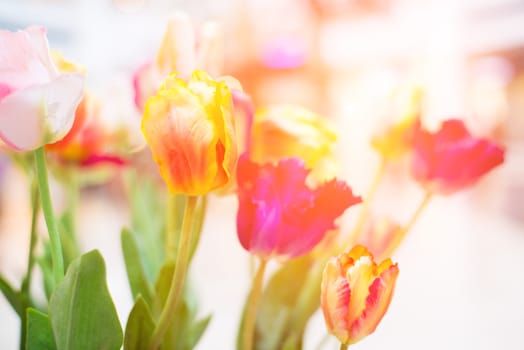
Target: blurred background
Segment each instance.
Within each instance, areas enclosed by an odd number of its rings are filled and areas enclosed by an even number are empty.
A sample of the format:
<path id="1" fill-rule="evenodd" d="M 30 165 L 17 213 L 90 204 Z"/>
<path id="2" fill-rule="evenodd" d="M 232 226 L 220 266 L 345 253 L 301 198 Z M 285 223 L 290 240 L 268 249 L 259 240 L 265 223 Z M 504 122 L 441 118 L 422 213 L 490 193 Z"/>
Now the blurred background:
<path id="1" fill-rule="evenodd" d="M 46 26 L 51 47 L 62 52 L 69 59 L 87 67 L 89 88 L 102 97 L 116 119 L 136 124 L 140 116 L 132 104 L 132 76 L 138 67 L 154 55 L 159 46 L 169 14 L 182 10 L 190 14 L 197 26 L 207 20 L 221 21 L 225 33 L 224 72 L 238 78 L 257 106 L 283 102 L 302 105 L 331 119 L 340 134 L 337 150 L 340 161 L 340 176 L 348 181 L 356 193 L 364 194 L 380 161 L 369 145 L 370 136 L 400 116 L 414 90 L 423 90 L 423 118 L 428 127 L 435 127 L 442 119 L 461 116 L 475 134 L 494 138 L 506 146 L 506 162 L 467 192 L 432 201 L 394 258 L 401 270 L 391 307 L 376 332 L 353 348 L 363 349 L 524 349 L 524 218 L 524 2 L 520 0 L 93 0 L 0 0 L 0 29 L 17 30 L 33 24 Z M 202 301 L 201 312 L 215 315 L 197 349 L 233 349 L 241 306 L 249 287 L 248 258 L 237 242 L 235 230 L 236 198 L 212 198 L 200 247 L 192 267 L 192 275 Z M 78 217 L 82 249 L 100 248 L 107 262 L 109 286 L 124 324 L 132 304 L 120 250 L 119 231 L 130 219 L 116 180 L 106 185 L 89 188 L 83 192 Z M 12 281 L 18 281 L 25 270 L 30 214 L 27 180 L 0 155 L 0 272 Z M 423 192 L 407 179 L 401 166 L 392 170 L 379 191 L 378 210 L 406 221 Z M 0 349 L 15 349 L 18 345 L 18 319 L 5 300 L 0 296 Z M 305 349 L 314 349 L 326 330 L 318 314 L 310 324 Z M 60 208 L 63 193 L 55 187 L 56 207 Z M 349 228 L 353 218 L 351 212 L 346 220 Z M 325 348 L 336 349 L 335 340 Z"/>

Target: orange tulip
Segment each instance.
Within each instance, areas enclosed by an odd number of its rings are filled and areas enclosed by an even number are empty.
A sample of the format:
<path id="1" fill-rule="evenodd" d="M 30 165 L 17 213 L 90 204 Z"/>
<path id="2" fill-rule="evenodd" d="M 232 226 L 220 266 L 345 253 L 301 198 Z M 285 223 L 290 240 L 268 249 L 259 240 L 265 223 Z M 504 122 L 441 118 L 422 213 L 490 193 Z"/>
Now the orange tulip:
<path id="1" fill-rule="evenodd" d="M 189 81 L 187 82 L 173 74 L 166 79 L 156 95 L 147 101 L 142 122 L 142 130 L 163 178 L 170 192 L 191 195 L 202 195 L 227 184 L 231 177 L 237 162 L 237 152 L 231 92 L 225 81 L 215 81 L 202 71 L 195 71 Z"/>
<path id="2" fill-rule="evenodd" d="M 327 327 L 329 332 L 335 336 L 344 344 L 352 344 L 360 340 L 374 331 L 387 310 L 392 297 L 397 276 L 399 271 L 397 265 L 392 263 L 390 259 L 384 261 L 378 266 L 371 255 L 364 246 L 356 246 L 348 253 L 342 254 L 329 260 L 323 272 L 321 287 L 321 306 Z"/>

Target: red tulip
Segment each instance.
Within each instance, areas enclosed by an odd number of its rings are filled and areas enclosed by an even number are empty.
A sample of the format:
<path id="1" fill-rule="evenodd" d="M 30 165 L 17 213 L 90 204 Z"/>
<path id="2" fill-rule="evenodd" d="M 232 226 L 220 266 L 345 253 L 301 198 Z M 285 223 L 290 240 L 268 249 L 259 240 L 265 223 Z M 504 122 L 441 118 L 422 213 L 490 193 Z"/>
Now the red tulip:
<path id="1" fill-rule="evenodd" d="M 489 139 L 478 138 L 471 135 L 461 120 L 451 119 L 445 121 L 437 132 L 432 133 L 423 129 L 418 125 L 415 131 L 414 138 L 412 171 L 416 179 L 429 191 L 444 194 L 451 194 L 473 184 L 483 176 L 504 161 L 504 149 Z"/>
<path id="2" fill-rule="evenodd" d="M 237 173 L 239 206 L 237 218 L 237 229 L 240 242 L 244 248 L 252 253 L 266 258 L 274 256 L 283 257 L 295 257 L 305 254 L 315 247 L 322 239 L 327 231 L 335 228 L 334 220 L 340 216 L 347 208 L 361 201 L 360 197 L 355 197 L 348 185 L 341 181 L 333 180 L 313 189 L 306 186 L 306 178 L 310 171 L 304 168 L 303 162 L 298 158 L 291 158 L 282 160 L 275 165 L 269 163 L 262 165 L 252 162 L 245 153 L 239 161 Z"/>

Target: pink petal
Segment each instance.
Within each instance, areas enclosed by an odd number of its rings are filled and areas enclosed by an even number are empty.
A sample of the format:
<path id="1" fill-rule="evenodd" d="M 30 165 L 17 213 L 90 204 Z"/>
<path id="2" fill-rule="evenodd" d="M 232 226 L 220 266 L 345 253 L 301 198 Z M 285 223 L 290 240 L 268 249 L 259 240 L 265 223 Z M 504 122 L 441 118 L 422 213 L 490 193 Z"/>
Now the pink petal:
<path id="1" fill-rule="evenodd" d="M 7 84 L 12 90 L 16 90 L 39 84 L 44 84 L 49 82 L 57 76 L 57 71 L 50 56 L 49 47 L 44 28 L 38 27 L 31 27 L 23 31 L 13 32 L 0 30 L 0 84 Z"/>
<path id="2" fill-rule="evenodd" d="M 32 150 L 42 146 L 47 143 L 55 142 L 65 136 L 72 126 L 74 119 L 74 112 L 82 96 L 84 77 L 80 74 L 69 74 L 60 76 L 48 84 L 38 85 L 11 93 L 0 101 L 0 138 L 14 150 Z"/>

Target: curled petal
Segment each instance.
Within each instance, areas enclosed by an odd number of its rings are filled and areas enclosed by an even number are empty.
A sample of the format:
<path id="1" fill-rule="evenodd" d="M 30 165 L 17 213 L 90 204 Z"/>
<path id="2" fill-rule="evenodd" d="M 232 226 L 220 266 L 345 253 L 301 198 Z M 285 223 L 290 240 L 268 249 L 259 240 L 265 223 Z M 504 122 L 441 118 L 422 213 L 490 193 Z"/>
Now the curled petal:
<path id="1" fill-rule="evenodd" d="M 305 254 L 313 249 L 322 239 L 327 231 L 335 227 L 334 221 L 350 206 L 357 203 L 361 200 L 353 195 L 351 190 L 344 182 L 333 180 L 313 190 L 305 183 L 309 172 L 299 158 L 284 159 L 276 164 L 259 164 L 252 162 L 245 153 L 240 159 L 237 173 L 238 185 L 239 210 L 237 217 L 237 229 L 240 242 L 245 249 L 253 253 L 264 256 L 295 257 Z M 328 196 L 332 200 L 328 204 Z"/>
<path id="2" fill-rule="evenodd" d="M 452 119 L 444 122 L 438 132 L 432 133 L 425 130 L 419 124 L 416 129 L 414 139 L 414 152 L 412 164 L 412 170 L 415 178 L 429 190 L 444 194 L 450 194 L 474 184 L 484 175 L 504 162 L 504 149 L 489 139 L 476 138 L 469 133 L 462 121 Z"/>

